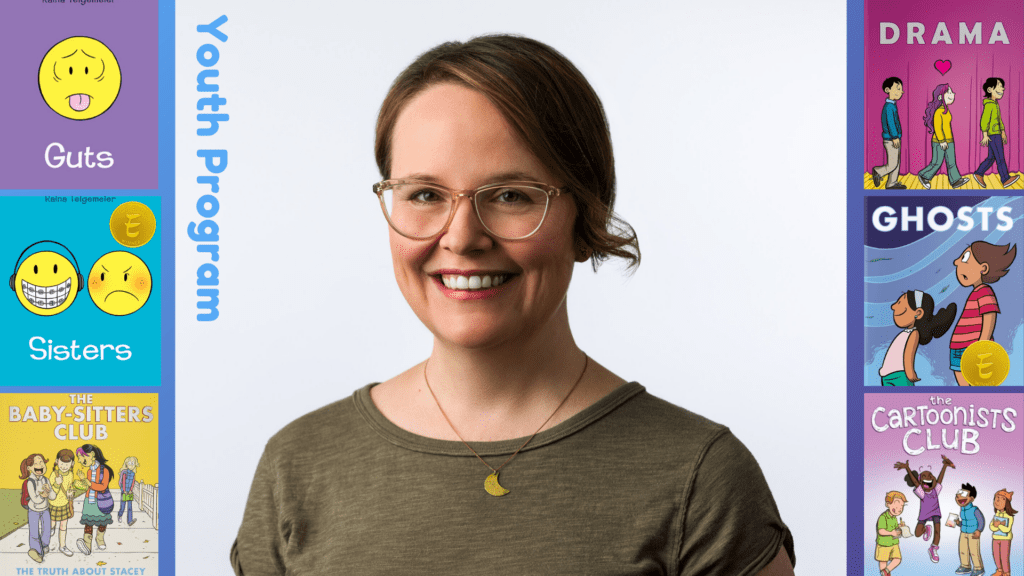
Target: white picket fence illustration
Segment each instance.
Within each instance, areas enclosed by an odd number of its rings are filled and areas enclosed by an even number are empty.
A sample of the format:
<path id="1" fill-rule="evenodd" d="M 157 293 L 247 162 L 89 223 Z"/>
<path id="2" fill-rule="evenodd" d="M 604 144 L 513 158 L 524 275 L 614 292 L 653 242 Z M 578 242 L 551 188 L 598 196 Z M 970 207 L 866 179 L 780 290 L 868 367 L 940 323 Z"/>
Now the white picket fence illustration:
<path id="1" fill-rule="evenodd" d="M 134 501 L 138 503 L 141 511 L 146 512 L 152 519 L 154 529 L 158 529 L 159 501 L 159 495 L 158 484 L 151 485 L 137 480 L 132 491 Z"/>

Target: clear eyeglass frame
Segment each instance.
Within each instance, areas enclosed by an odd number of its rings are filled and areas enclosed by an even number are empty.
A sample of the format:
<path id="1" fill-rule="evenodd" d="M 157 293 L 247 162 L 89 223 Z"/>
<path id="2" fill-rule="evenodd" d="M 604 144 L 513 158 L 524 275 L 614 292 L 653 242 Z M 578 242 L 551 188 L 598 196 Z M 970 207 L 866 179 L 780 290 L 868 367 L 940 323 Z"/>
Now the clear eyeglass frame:
<path id="1" fill-rule="evenodd" d="M 479 222 L 491 235 L 504 240 L 521 240 L 531 237 L 540 229 L 544 222 L 552 199 L 564 193 L 564 190 L 548 184 L 531 181 L 507 181 L 490 184 L 474 189 L 459 190 L 448 188 L 434 182 L 412 179 L 389 179 L 373 184 L 373 192 L 378 198 L 383 213 L 391 228 L 404 237 L 416 240 L 423 240 L 433 238 L 447 231 L 454 217 L 459 199 L 463 197 L 469 198 L 473 206 Z M 517 237 L 509 237 L 500 235 L 487 226 L 480 212 L 476 198 L 480 193 L 506 186 L 523 186 L 537 189 L 545 194 L 546 200 L 543 214 L 540 221 L 532 231 L 525 235 Z M 427 236 L 414 236 L 405 233 L 396 226 L 388 213 L 384 195 L 387 190 L 395 186 L 406 184 L 417 184 L 429 186 L 433 189 L 449 194 L 450 200 L 450 211 L 446 221 L 439 231 Z"/>

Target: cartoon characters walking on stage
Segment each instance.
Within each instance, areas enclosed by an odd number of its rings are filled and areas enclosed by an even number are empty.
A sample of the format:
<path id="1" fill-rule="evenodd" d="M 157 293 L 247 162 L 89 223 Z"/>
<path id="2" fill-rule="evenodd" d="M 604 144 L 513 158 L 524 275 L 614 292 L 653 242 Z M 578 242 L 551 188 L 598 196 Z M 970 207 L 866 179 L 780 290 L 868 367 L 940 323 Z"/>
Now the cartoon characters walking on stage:
<path id="1" fill-rule="evenodd" d="M 917 175 L 917 180 L 923 189 L 932 189 L 935 176 L 945 163 L 949 189 L 960 189 L 969 183 L 971 177 L 980 189 L 988 188 L 997 177 L 994 173 L 987 183 L 985 173 L 995 166 L 1001 188 L 1011 188 L 1020 181 L 1021 173 L 1011 174 L 1006 162 L 1007 132 L 1000 103 L 1006 92 L 1006 81 L 1000 77 L 988 77 L 982 85 L 982 110 L 978 123 L 982 136 L 979 144 L 987 150 L 987 155 L 974 172 L 964 175 L 958 168 L 952 125 L 951 107 L 957 97 L 950 83 L 938 83 L 932 91 L 930 99 L 925 105 L 923 119 L 931 150 L 931 160 Z M 901 157 L 907 148 L 898 111 L 898 101 L 905 95 L 906 89 L 900 77 L 893 76 L 883 80 L 882 89 L 887 97 L 881 112 L 881 128 L 883 149 L 885 153 L 885 164 L 872 167 L 868 172 L 875 189 L 884 186 L 886 190 L 902 190 L 908 187 L 900 181 Z M 910 141 L 909 157 L 926 156 L 927 150 L 918 151 L 916 147 L 918 140 L 914 139 Z M 945 184 L 936 184 L 936 188 L 946 188 Z"/>

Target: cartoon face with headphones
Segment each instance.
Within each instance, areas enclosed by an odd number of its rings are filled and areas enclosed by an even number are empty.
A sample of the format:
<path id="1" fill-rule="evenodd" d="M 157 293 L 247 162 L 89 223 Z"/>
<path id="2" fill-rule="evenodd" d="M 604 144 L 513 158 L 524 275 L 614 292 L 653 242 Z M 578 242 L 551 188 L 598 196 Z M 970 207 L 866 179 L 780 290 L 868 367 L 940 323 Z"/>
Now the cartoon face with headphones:
<path id="1" fill-rule="evenodd" d="M 72 305 L 77 295 L 84 288 L 84 280 L 79 270 L 77 260 L 67 247 L 57 242 L 45 240 L 31 244 L 19 255 L 14 274 L 11 275 L 9 285 L 15 292 L 19 301 L 28 311 L 41 316 L 52 316 L 62 312 Z M 41 251 L 33 253 L 22 261 L 22 256 L 33 247 L 40 244 L 50 244 L 64 249 L 75 263 L 74 265 L 63 255 L 53 251 Z"/>

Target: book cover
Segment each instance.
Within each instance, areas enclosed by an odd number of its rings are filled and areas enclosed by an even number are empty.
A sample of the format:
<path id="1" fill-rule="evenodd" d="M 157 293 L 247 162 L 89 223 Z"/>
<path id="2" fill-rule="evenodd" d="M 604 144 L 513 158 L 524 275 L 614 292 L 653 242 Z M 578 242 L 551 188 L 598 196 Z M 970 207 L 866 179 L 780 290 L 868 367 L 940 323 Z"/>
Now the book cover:
<path id="1" fill-rule="evenodd" d="M 978 194 L 980 190 L 1024 189 L 1020 176 L 1022 156 L 1018 151 L 1024 143 L 1024 69 L 1021 65 L 1021 42 L 1024 37 L 1024 4 L 1010 0 L 995 0 L 981 4 L 949 0 L 908 1 L 866 0 L 864 4 L 863 145 L 863 189 L 958 190 Z"/>
<path id="2" fill-rule="evenodd" d="M 1024 211 L 1024 198 L 1017 196 L 970 197 L 966 196 L 868 196 L 864 201 L 864 346 L 863 379 L 864 386 L 934 386 L 989 385 L 1019 386 L 1024 380 L 1024 306 L 1022 302 L 1023 268 L 1016 255 L 1024 233 L 1020 219 Z M 998 343 L 997 356 L 979 358 L 975 351 L 985 345 L 979 341 Z"/>
<path id="3" fill-rule="evenodd" d="M 863 426 L 864 449 L 863 514 L 863 575 L 874 576 L 885 570 L 894 575 L 991 573 L 1001 570 L 1005 574 L 1022 571 L 1022 549 L 1012 549 L 1012 523 L 1020 506 L 1024 473 L 1024 396 L 1016 393 L 869 393 L 864 395 Z"/>
<path id="4" fill-rule="evenodd" d="M 22 574 L 130 574 L 152 576 L 158 573 L 160 514 L 160 463 L 158 445 L 159 401 L 156 393 L 0 393 L 0 576 L 14 576 Z"/>

